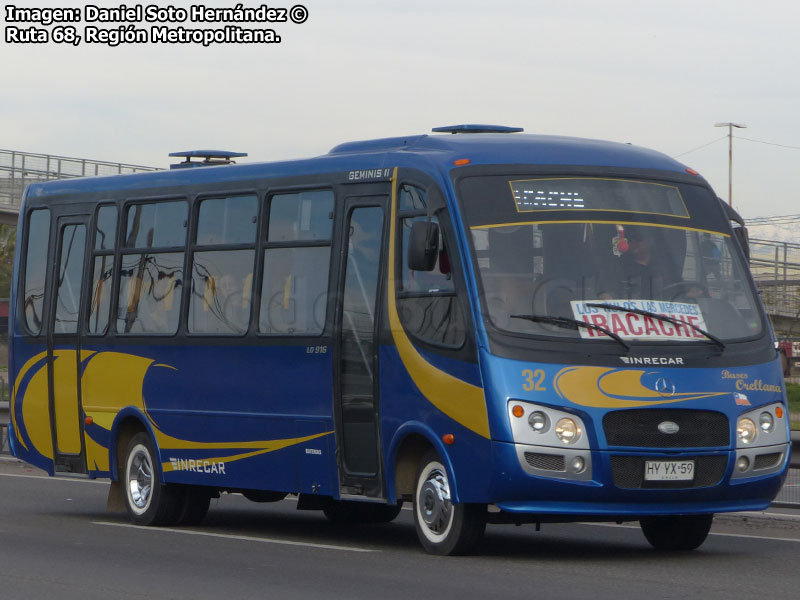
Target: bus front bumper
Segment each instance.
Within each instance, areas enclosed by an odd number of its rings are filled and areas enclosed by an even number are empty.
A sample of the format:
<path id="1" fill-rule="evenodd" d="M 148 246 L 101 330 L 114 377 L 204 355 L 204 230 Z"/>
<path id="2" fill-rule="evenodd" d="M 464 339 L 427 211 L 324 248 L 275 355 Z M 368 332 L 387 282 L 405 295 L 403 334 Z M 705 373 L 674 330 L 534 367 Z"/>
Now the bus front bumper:
<path id="1" fill-rule="evenodd" d="M 758 458 L 760 469 L 750 469 L 744 473 L 737 471 L 737 462 L 744 453 L 734 450 L 665 452 L 648 449 L 635 451 L 597 450 L 566 452 L 560 449 L 500 442 L 493 442 L 495 463 L 498 467 L 491 503 L 505 513 L 558 516 L 579 518 L 592 517 L 621 520 L 653 515 L 715 513 L 765 509 L 780 490 L 788 470 L 789 444 L 767 447 L 747 455 L 753 463 Z M 691 464 L 691 475 L 676 475 L 679 479 L 658 479 L 651 471 L 667 466 L 674 471 Z M 581 471 L 574 469 L 582 462 L 585 468 Z"/>

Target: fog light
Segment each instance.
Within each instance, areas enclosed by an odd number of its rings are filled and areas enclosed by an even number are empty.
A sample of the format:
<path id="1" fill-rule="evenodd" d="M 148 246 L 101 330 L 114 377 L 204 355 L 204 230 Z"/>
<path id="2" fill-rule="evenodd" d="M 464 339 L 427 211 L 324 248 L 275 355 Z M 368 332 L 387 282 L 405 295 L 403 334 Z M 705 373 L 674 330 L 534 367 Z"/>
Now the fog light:
<path id="1" fill-rule="evenodd" d="M 772 431 L 774 427 L 774 418 L 770 412 L 764 411 L 759 416 L 759 426 L 766 434 Z"/>
<path id="2" fill-rule="evenodd" d="M 740 441 L 744 444 L 751 444 L 756 439 L 757 433 L 757 429 L 755 424 L 750 418 L 739 418 L 737 425 L 737 434 Z"/>
<path id="3" fill-rule="evenodd" d="M 739 472 L 744 472 L 748 470 L 750 465 L 750 462 L 747 456 L 741 456 L 737 461 L 736 467 Z"/>
<path id="4" fill-rule="evenodd" d="M 529 416 L 528 421 L 529 425 L 534 432 L 539 433 L 545 433 L 548 429 L 549 421 L 546 414 L 541 411 L 533 411 Z"/>
<path id="5" fill-rule="evenodd" d="M 567 418 L 566 417 L 559 420 L 556 425 L 555 430 L 556 435 L 561 442 L 568 445 L 574 444 L 581 437 L 581 429 L 573 419 Z"/>
<path id="6" fill-rule="evenodd" d="M 579 474 L 583 472 L 585 468 L 585 462 L 583 458 L 579 456 L 575 456 L 570 462 L 570 468 L 574 473 Z"/>

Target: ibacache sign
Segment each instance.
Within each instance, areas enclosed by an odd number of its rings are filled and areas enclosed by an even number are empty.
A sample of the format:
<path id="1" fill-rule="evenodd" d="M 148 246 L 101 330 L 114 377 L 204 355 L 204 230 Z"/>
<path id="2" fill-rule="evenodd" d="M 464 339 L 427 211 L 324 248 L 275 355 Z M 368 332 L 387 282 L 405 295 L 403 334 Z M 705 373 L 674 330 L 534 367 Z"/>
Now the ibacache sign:
<path id="1" fill-rule="evenodd" d="M 610 300 L 587 300 L 570 302 L 574 318 L 606 329 L 624 339 L 688 340 L 707 339 L 690 325 L 706 330 L 706 325 L 700 308 L 697 304 L 635 299 L 612 299 Z M 595 329 L 581 328 L 580 333 L 581 337 L 588 339 L 608 337 L 604 332 Z M 643 310 L 679 321 L 680 325 L 664 320 L 627 311 L 625 309 Z M 591 304 L 604 304 L 619 307 L 619 310 L 589 306 Z"/>

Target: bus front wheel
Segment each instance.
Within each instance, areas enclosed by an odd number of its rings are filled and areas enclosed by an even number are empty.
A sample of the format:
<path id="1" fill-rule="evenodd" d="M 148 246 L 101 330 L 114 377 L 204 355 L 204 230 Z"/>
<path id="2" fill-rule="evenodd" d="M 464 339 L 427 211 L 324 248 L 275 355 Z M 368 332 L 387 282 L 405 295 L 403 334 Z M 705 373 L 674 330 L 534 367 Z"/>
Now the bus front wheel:
<path id="1" fill-rule="evenodd" d="M 155 449 L 149 436 L 143 432 L 139 432 L 131 439 L 126 453 L 125 468 L 121 478 L 124 487 L 126 508 L 130 518 L 135 523 L 141 525 L 160 525 L 173 523 L 180 519 L 183 506 L 181 490 L 176 486 L 162 485 L 160 478 Z"/>
<path id="2" fill-rule="evenodd" d="M 486 506 L 481 504 L 455 503 L 451 502 L 451 492 L 446 470 L 436 452 L 430 452 L 421 460 L 417 473 L 414 500 L 414 518 L 417 534 L 425 550 L 433 554 L 444 555 L 455 555 L 468 553 L 476 547 L 482 538 L 486 524 Z"/>
<path id="3" fill-rule="evenodd" d="M 698 548 L 706 539 L 710 530 L 713 519 L 713 514 L 707 515 L 681 515 L 648 517 L 640 519 L 640 526 L 648 542 L 656 549 L 667 551 L 689 551 Z"/>

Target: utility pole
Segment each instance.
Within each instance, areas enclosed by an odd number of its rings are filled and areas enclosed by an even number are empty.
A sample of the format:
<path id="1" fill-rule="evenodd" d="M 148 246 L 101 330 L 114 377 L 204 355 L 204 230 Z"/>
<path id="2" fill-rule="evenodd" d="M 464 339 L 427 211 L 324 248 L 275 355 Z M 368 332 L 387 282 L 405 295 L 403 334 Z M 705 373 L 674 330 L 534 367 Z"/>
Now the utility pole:
<path id="1" fill-rule="evenodd" d="M 729 203 L 733 208 L 732 195 L 732 128 L 746 128 L 746 124 L 740 124 L 729 122 L 725 122 L 723 123 L 716 123 L 714 127 L 728 127 L 729 147 Z"/>

